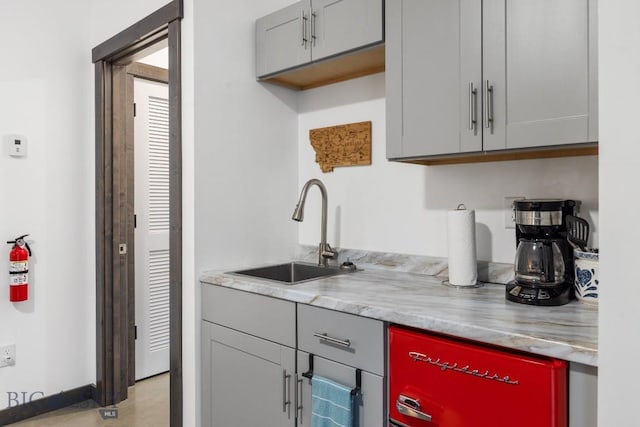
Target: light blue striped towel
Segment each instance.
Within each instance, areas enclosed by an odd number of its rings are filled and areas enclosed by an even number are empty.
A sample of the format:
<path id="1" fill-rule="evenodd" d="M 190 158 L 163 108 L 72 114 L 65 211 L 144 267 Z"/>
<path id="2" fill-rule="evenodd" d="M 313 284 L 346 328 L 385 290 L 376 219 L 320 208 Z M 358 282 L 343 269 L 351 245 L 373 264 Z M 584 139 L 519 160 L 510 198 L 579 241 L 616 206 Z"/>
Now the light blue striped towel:
<path id="1" fill-rule="evenodd" d="M 350 388 L 323 377 L 314 374 L 312 380 L 312 427 L 353 427 L 353 399 Z"/>

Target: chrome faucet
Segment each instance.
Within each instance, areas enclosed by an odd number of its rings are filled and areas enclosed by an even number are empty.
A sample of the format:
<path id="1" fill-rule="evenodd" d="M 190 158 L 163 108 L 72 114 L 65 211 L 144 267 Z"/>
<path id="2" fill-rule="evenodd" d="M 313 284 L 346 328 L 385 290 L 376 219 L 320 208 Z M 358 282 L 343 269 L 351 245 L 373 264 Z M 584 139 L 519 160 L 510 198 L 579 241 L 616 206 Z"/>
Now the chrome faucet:
<path id="1" fill-rule="evenodd" d="M 300 197 L 293 214 L 292 219 L 299 222 L 303 222 L 304 212 L 304 206 L 309 188 L 313 185 L 317 185 L 321 193 L 322 199 L 321 233 L 321 241 L 319 245 L 318 261 L 318 265 L 324 266 L 328 266 L 328 258 L 335 258 L 336 253 L 326 241 L 327 227 L 327 193 L 324 184 L 318 179 L 313 178 L 305 183 L 301 191 Z"/>

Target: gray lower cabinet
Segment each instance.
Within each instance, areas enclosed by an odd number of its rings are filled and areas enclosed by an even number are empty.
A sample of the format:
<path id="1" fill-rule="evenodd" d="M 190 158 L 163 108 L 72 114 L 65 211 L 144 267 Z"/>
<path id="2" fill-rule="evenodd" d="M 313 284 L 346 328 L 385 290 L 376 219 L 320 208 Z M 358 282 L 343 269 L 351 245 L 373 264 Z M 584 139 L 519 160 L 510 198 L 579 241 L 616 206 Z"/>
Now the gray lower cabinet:
<path id="1" fill-rule="evenodd" d="M 296 307 L 295 303 L 260 295 L 202 283 L 201 359 L 202 367 L 201 385 L 202 389 L 202 427 L 249 426 L 280 427 L 295 427 L 295 385 Z"/>
<path id="2" fill-rule="evenodd" d="M 362 393 L 356 399 L 355 419 L 358 427 L 383 427 L 385 416 L 385 324 L 381 321 L 208 284 L 202 284 L 201 358 L 202 366 L 202 427 L 249 426 L 282 427 L 311 426 L 311 383 L 301 375 L 309 370 L 309 353 L 314 355 L 314 373 L 352 387 L 356 387 L 356 369 L 360 368 Z"/>
<path id="3" fill-rule="evenodd" d="M 295 349 L 296 343 L 296 303 L 265 296 L 218 286 L 203 284 L 201 288 L 202 310 L 202 318 L 207 321 L 290 347 Z"/>
<path id="4" fill-rule="evenodd" d="M 361 393 L 354 399 L 354 426 L 361 427 L 380 427 L 385 426 L 384 412 L 385 404 L 384 394 L 385 386 L 384 377 L 364 371 L 361 374 Z M 312 381 L 301 375 L 309 370 L 309 352 L 297 351 L 298 372 L 297 376 L 298 408 L 298 427 L 311 426 L 311 401 Z M 353 388 L 356 384 L 355 368 L 314 355 L 314 374 L 319 375 Z"/>
<path id="5" fill-rule="evenodd" d="M 256 73 L 259 78 L 277 73 L 306 64 L 384 41 L 383 0 L 303 0 L 256 20 Z"/>
<path id="6" fill-rule="evenodd" d="M 202 378 L 202 425 L 214 427 L 243 426 L 280 427 L 295 426 L 294 390 L 295 386 L 295 350 L 291 348 L 202 320 L 202 353 L 203 361 Z"/>
<path id="7" fill-rule="evenodd" d="M 519 0 L 386 0 L 386 44 L 387 158 L 392 159 L 414 158 L 463 153 L 475 153 L 502 150 L 570 145 L 597 141 L 597 21 L 596 0 L 545 0 L 524 2 Z"/>
<path id="8" fill-rule="evenodd" d="M 301 374 L 309 370 L 309 354 L 313 355 L 313 374 L 322 376 L 352 388 L 356 386 L 356 369 L 361 369 L 361 394 L 354 399 L 354 426 L 363 427 L 385 427 L 386 402 L 385 397 L 385 324 L 381 321 L 298 303 L 298 353 L 297 351 L 299 402 L 299 426 L 310 426 L 311 409 L 311 382 Z"/>
<path id="9" fill-rule="evenodd" d="M 574 363 L 570 363 L 569 368 L 569 427 L 597 427 L 597 380 L 598 368 Z"/>

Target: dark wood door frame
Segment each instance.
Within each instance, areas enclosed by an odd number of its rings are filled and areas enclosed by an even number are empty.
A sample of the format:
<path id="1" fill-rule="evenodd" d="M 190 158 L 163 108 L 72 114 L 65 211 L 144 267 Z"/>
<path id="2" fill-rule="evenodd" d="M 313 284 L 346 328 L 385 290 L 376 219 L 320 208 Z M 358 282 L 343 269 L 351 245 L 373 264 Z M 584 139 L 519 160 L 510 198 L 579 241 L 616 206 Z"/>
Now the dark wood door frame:
<path id="1" fill-rule="evenodd" d="M 102 406 L 112 405 L 126 399 L 129 382 L 129 337 L 132 332 L 130 326 L 128 272 L 129 261 L 127 253 L 121 254 L 119 246 L 126 243 L 133 219 L 128 213 L 126 196 L 127 192 L 126 109 L 125 100 L 113 89 L 127 78 L 122 66 L 144 55 L 151 46 L 167 38 L 169 55 L 169 147 L 170 247 L 170 426 L 182 427 L 183 410 L 182 375 L 182 186 L 181 61 L 181 44 L 180 21 L 183 16 L 183 0 L 174 0 L 165 6 L 93 49 L 92 58 L 95 65 L 96 151 L 95 155 L 96 165 L 96 368 L 97 372 L 95 400 Z"/>

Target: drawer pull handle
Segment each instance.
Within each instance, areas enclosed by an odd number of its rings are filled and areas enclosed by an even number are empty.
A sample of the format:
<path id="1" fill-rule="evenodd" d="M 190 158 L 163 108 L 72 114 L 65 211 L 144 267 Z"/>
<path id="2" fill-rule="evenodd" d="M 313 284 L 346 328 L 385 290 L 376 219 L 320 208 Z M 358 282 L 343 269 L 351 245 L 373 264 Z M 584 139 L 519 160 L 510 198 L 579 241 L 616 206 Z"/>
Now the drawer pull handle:
<path id="1" fill-rule="evenodd" d="M 341 339 L 332 337 L 325 333 L 314 333 L 313 336 L 325 341 L 326 341 L 339 345 L 346 347 L 350 347 L 352 345 L 351 344 L 350 340 L 346 339 Z"/>
<path id="2" fill-rule="evenodd" d="M 429 422 L 433 421 L 432 420 L 432 416 L 421 411 L 420 412 L 421 406 L 417 400 L 403 395 L 399 395 L 396 404 L 396 408 L 401 414 Z"/>

